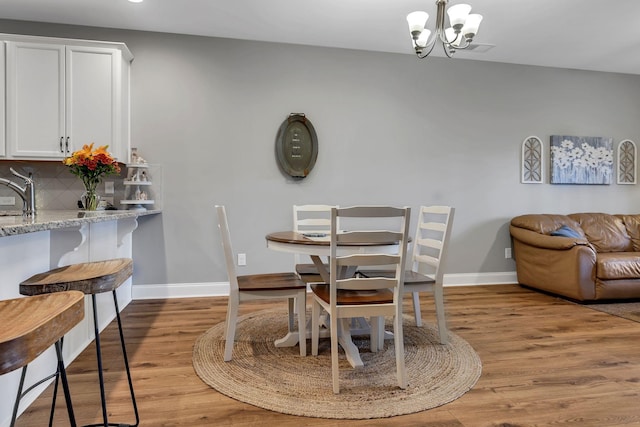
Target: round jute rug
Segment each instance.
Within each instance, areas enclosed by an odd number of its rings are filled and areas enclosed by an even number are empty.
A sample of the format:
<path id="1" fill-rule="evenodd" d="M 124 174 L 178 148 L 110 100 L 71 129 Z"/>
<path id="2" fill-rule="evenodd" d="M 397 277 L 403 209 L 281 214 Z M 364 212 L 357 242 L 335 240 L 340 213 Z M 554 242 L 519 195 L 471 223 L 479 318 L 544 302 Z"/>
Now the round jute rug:
<path id="1" fill-rule="evenodd" d="M 479 356 L 467 342 L 450 332 L 448 345 L 439 344 L 437 330 L 429 326 L 416 328 L 412 317 L 404 316 L 405 354 L 408 387 L 405 391 L 397 388 L 394 346 L 392 340 L 385 340 L 384 350 L 374 353 L 369 352 L 369 337 L 355 337 L 354 341 L 359 348 L 364 367 L 354 370 L 340 352 L 340 395 L 332 393 L 330 347 L 329 339 L 321 339 L 318 356 L 300 357 L 298 347 L 276 348 L 272 341 L 285 335 L 287 328 L 287 313 L 280 310 L 265 310 L 239 317 L 232 362 L 223 362 L 224 342 L 224 322 L 214 326 L 196 340 L 193 352 L 193 363 L 195 371 L 204 382 L 229 397 L 266 409 L 287 414 L 310 417 L 342 419 L 364 419 L 388 417 L 418 412 L 446 404 L 458 398 L 473 387 L 480 376 L 482 367 Z M 311 354 L 309 340 L 307 352 Z"/>

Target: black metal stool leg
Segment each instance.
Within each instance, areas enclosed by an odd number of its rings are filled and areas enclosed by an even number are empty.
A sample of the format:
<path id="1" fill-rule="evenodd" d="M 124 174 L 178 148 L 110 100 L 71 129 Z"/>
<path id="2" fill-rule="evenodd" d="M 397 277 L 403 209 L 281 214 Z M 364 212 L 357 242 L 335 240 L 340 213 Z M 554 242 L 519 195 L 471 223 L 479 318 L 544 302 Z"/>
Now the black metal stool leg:
<path id="1" fill-rule="evenodd" d="M 126 370 L 130 392 L 131 399 L 134 411 L 136 423 L 129 427 L 134 427 L 138 426 L 139 422 L 139 417 L 137 405 L 134 391 L 132 379 L 130 371 L 128 359 L 124 337 L 121 320 L 116 291 L 112 291 L 114 302 L 121 344 L 123 358 Z"/>
<path id="2" fill-rule="evenodd" d="M 25 365 L 22 369 L 21 377 L 18 390 L 16 399 L 13 410 L 10 426 L 14 427 L 17 416 L 19 405 L 22 395 L 22 390 L 23 388 L 26 375 L 27 367 L 29 365 Z"/>
<path id="3" fill-rule="evenodd" d="M 49 423 L 49 427 L 53 427 L 53 421 L 55 412 L 55 408 L 59 383 L 59 378 L 60 380 L 59 373 L 60 375 L 59 364 L 55 374 L 55 379 L 53 393 L 51 408 L 50 413 Z M 59 342 L 60 342 L 60 350 L 62 350 L 64 341 L 64 337 L 62 337 Z"/>
<path id="4" fill-rule="evenodd" d="M 62 345 L 61 340 L 55 343 L 56 352 L 58 360 L 58 371 L 62 384 L 66 404 L 71 427 L 76 427 L 76 423 L 69 388 L 68 382 L 66 374 L 66 370 L 64 364 L 62 352 Z M 57 376 L 56 378 L 56 390 L 57 388 Z M 55 393 L 54 395 L 54 403 L 55 401 Z M 51 414 L 53 416 L 53 409 Z"/>
<path id="5" fill-rule="evenodd" d="M 91 294 L 92 302 L 94 325 L 95 339 L 97 359 L 98 370 L 100 390 L 101 402 L 103 419 L 103 423 L 104 427 L 108 427 L 108 420 L 106 404 L 106 399 L 105 392 L 103 371 L 101 351 L 100 340 L 100 335 L 98 323 L 97 310 L 96 298 L 95 294 Z"/>
<path id="6" fill-rule="evenodd" d="M 116 289 L 113 293 L 114 304 L 120 339 L 122 350 L 123 358 L 126 370 L 130 393 L 136 421 L 133 425 L 118 423 L 109 423 L 107 412 L 106 399 L 101 350 L 100 337 L 97 314 L 96 295 L 92 294 L 92 300 L 96 349 L 98 369 L 101 398 L 103 421 L 101 424 L 90 424 L 83 427 L 112 426 L 137 427 L 139 423 L 139 417 L 137 404 L 133 387 L 124 337 L 117 299 Z"/>
<path id="7" fill-rule="evenodd" d="M 62 347 L 63 338 L 54 343 L 57 359 L 56 372 L 38 381 L 23 391 L 28 364 L 23 367 L 17 395 L 13 410 L 10 426 L 13 427 L 16 421 L 20 402 L 23 397 L 38 386 L 55 377 L 55 380 L 49 422 L 49 426 L 51 427 L 53 423 L 58 386 L 59 379 L 61 379 L 68 413 L 71 427 L 76 427 L 76 423 L 74 414 L 72 404 L 62 353 Z"/>
<path id="8" fill-rule="evenodd" d="M 59 375 L 58 377 L 59 372 L 57 370 L 55 379 L 53 392 L 52 401 L 50 412 L 49 423 L 49 427 L 53 427 L 53 422 L 55 411 L 56 400 L 57 396 L 59 381 Z"/>

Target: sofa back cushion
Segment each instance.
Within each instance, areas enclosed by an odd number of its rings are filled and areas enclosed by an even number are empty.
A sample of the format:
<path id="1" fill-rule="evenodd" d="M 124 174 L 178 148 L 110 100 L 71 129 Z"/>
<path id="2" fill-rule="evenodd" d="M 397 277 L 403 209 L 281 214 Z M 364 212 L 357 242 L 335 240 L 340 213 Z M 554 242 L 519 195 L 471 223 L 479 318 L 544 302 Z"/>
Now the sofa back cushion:
<path id="1" fill-rule="evenodd" d="M 601 213 L 579 213 L 568 215 L 573 219 L 579 223 L 588 240 L 595 248 L 597 252 L 607 253 L 608 252 L 623 252 L 632 251 L 633 247 L 631 239 L 626 230 L 623 220 L 618 216 Z"/>
<path id="2" fill-rule="evenodd" d="M 567 215 L 547 214 L 528 214 L 515 217 L 511 220 L 511 225 L 532 231 L 542 234 L 549 235 L 564 226 L 568 227 L 575 231 L 584 239 L 585 236 L 578 223 Z"/>
<path id="3" fill-rule="evenodd" d="M 640 252 L 640 215 L 615 215 L 621 218 L 625 225 L 627 233 L 631 239 L 634 252 Z"/>

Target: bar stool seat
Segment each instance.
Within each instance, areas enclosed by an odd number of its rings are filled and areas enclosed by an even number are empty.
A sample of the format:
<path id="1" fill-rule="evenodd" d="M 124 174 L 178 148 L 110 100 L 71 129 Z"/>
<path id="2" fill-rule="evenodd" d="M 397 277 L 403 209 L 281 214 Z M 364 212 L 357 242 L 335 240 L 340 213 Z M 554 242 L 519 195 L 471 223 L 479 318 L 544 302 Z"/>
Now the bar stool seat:
<path id="1" fill-rule="evenodd" d="M 103 423 L 91 425 L 100 426 L 137 426 L 139 422 L 139 416 L 129 366 L 116 293 L 117 288 L 121 285 L 133 274 L 133 260 L 126 258 L 74 264 L 34 275 L 20 284 L 20 293 L 24 295 L 37 295 L 54 293 L 71 290 L 79 291 L 91 296 L 92 305 L 99 381 L 103 419 Z M 132 404 L 136 420 L 135 424 L 109 423 L 105 392 L 99 329 L 96 301 L 96 293 L 112 292 L 124 363 L 128 379 Z"/>
<path id="2" fill-rule="evenodd" d="M 103 261 L 74 264 L 34 275 L 20 284 L 20 293 L 24 295 L 37 295 L 70 290 L 76 290 L 91 295 L 115 290 L 132 275 L 133 263 L 131 259 L 123 258 Z"/>
<path id="3" fill-rule="evenodd" d="M 53 294 L 5 300 L 0 301 L 0 362 L 0 375 L 22 368 L 23 370 L 10 426 L 14 426 L 20 400 L 23 395 L 23 388 L 27 365 L 55 343 L 58 364 L 55 377 L 61 376 L 71 426 L 76 426 L 61 350 L 61 338 L 84 318 L 84 295 L 77 291 L 68 291 Z M 35 384 L 37 385 L 53 377 L 51 376 Z M 32 386 L 25 393 L 31 390 Z"/>

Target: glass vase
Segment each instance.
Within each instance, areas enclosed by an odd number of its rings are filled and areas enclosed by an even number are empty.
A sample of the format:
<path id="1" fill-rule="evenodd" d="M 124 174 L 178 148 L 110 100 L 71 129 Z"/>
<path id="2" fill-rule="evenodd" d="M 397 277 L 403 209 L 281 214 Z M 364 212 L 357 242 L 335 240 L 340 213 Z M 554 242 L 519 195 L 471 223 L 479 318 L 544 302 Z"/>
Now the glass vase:
<path id="1" fill-rule="evenodd" d="M 96 189 L 99 182 L 91 182 L 83 181 L 85 188 L 85 192 L 82 198 L 84 208 L 88 211 L 96 211 L 98 206 L 100 197 L 97 193 Z"/>

